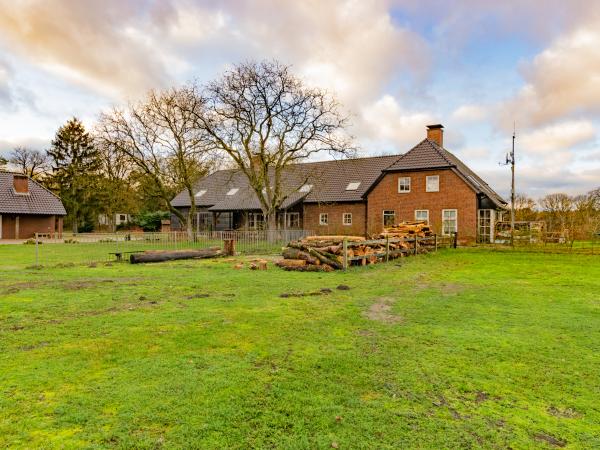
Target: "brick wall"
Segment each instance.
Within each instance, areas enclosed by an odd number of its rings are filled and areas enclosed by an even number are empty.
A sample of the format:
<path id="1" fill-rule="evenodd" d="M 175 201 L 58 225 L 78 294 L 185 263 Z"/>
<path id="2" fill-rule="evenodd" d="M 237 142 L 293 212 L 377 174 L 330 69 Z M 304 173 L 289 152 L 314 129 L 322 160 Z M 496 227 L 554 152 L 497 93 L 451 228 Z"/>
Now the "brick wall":
<path id="1" fill-rule="evenodd" d="M 16 216 L 2 214 L 2 239 L 26 239 L 34 237 L 35 233 L 53 233 L 56 231 L 62 232 L 62 220 L 54 216 L 28 215 L 19 215 L 18 237 L 16 234 Z"/>
<path id="2" fill-rule="evenodd" d="M 457 209 L 457 220 L 459 241 L 475 241 L 476 235 L 477 197 L 475 193 L 460 177 L 450 170 L 438 170 L 436 171 L 399 172 L 386 174 L 368 195 L 368 233 L 373 234 L 381 232 L 383 228 L 383 210 L 394 210 L 396 222 L 415 219 L 415 210 L 429 210 L 429 221 L 435 232 L 441 234 L 443 209 Z M 426 192 L 426 176 L 439 175 L 439 192 Z M 398 177 L 411 177 L 411 191 L 407 193 L 398 193 Z"/>
<path id="3" fill-rule="evenodd" d="M 363 202 L 348 202 L 344 203 L 314 203 L 304 204 L 303 221 L 303 229 L 310 230 L 319 235 L 356 235 L 361 236 L 365 235 L 366 204 Z M 343 213 L 352 213 L 352 225 L 343 225 Z M 328 213 L 328 225 L 319 225 L 319 217 L 321 213 Z"/>

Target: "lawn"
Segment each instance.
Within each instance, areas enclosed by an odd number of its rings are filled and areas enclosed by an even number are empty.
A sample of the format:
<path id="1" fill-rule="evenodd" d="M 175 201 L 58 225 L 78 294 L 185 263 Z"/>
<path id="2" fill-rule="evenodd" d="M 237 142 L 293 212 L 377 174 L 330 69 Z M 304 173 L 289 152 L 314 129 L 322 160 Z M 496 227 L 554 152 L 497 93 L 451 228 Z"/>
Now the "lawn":
<path id="1" fill-rule="evenodd" d="M 234 261 L 224 259 L 131 266 L 126 264 L 25 269 L 16 255 L 24 246 L 0 246 L 0 447 L 91 448 L 465 448 L 600 447 L 600 256 L 511 253 L 472 249 L 449 250 L 340 273 L 289 273 L 270 266 L 268 271 L 233 270 Z"/>

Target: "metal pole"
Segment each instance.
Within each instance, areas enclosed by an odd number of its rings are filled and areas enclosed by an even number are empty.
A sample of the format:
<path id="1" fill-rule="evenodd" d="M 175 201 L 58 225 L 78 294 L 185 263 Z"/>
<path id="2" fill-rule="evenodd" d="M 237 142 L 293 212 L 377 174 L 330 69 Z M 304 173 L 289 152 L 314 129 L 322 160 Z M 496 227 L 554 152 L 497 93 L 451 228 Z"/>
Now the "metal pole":
<path id="1" fill-rule="evenodd" d="M 39 266 L 39 249 L 38 238 L 38 234 L 36 231 L 35 236 L 35 263 L 36 267 Z"/>
<path id="2" fill-rule="evenodd" d="M 511 246 L 514 246 L 514 238 L 515 216 L 515 130 L 513 130 L 512 142 L 511 161 Z"/>

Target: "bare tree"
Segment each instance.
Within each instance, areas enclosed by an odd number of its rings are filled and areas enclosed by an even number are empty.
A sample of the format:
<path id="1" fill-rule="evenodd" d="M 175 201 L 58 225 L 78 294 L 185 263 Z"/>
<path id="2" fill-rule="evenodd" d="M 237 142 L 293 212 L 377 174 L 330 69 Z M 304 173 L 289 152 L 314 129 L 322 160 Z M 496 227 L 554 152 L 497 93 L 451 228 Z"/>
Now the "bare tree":
<path id="1" fill-rule="evenodd" d="M 525 194 L 517 193 L 515 196 L 515 219 L 518 221 L 533 221 L 537 219 L 536 202 Z"/>
<path id="2" fill-rule="evenodd" d="M 13 149 L 9 156 L 8 161 L 11 165 L 15 166 L 19 172 L 33 179 L 38 180 L 50 167 L 49 161 L 47 156 L 45 153 L 35 150 L 20 146 Z"/>
<path id="3" fill-rule="evenodd" d="M 162 91 L 151 91 L 143 102 L 131 104 L 125 109 L 115 108 L 111 111 L 100 116 L 96 134 L 98 139 L 104 147 L 124 155 L 135 167 L 138 171 L 152 180 L 156 195 L 164 201 L 164 205 L 185 225 L 190 237 L 192 236 L 196 206 L 193 185 L 196 180 L 206 174 L 212 161 L 211 154 L 206 145 L 206 140 L 202 138 L 202 131 L 195 126 L 195 116 L 197 97 L 188 95 L 188 90 L 171 89 Z M 189 195 L 191 206 L 186 215 L 172 206 L 170 202 L 175 192 L 184 188 Z"/>
<path id="4" fill-rule="evenodd" d="M 285 169 L 319 152 L 326 151 L 342 154 L 350 153 L 349 140 L 344 132 L 347 120 L 340 112 L 339 104 L 323 90 L 307 87 L 290 72 L 290 68 L 274 62 L 239 64 L 217 80 L 203 87 L 191 86 L 188 90 L 189 96 L 199 100 L 187 103 L 198 106 L 193 111 L 197 127 L 203 130 L 210 146 L 230 156 L 239 170 L 244 173 L 258 199 L 269 230 L 277 227 L 277 212 L 284 201 L 295 189 L 285 189 L 283 182 Z M 299 187 L 304 183 L 300 176 L 296 181 Z"/>
<path id="5" fill-rule="evenodd" d="M 571 229 L 571 225 L 573 206 L 573 198 L 567 194 L 563 193 L 556 193 L 552 194 L 549 194 L 538 201 L 545 214 L 548 221 L 548 228 L 551 230 L 559 229 L 561 231 L 565 231 Z"/>

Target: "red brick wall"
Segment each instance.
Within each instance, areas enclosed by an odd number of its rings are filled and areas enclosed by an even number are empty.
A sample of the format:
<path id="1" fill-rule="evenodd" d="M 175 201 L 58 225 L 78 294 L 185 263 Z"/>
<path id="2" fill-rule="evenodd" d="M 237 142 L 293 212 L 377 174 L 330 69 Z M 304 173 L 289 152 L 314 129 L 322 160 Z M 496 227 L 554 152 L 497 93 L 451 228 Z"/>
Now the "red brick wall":
<path id="1" fill-rule="evenodd" d="M 457 209 L 457 220 L 459 241 L 474 241 L 476 237 L 477 198 L 475 193 L 460 177 L 450 170 L 438 170 L 436 171 L 398 172 L 386 174 L 368 195 L 368 233 L 373 234 L 381 232 L 383 228 L 383 210 L 395 210 L 396 222 L 415 219 L 415 210 L 429 210 L 429 220 L 435 232 L 441 235 L 442 215 L 442 209 Z M 439 192 L 426 192 L 426 176 L 439 175 Z M 411 193 L 398 193 L 398 177 L 411 177 Z"/>
<path id="2" fill-rule="evenodd" d="M 316 203 L 304 204 L 303 225 L 304 229 L 309 230 L 319 235 L 356 235 L 361 236 L 365 235 L 365 228 L 366 206 L 365 202 L 348 202 L 346 203 Z M 328 213 L 328 226 L 319 225 L 319 217 L 321 213 Z M 343 225 L 343 213 L 352 213 L 352 225 Z"/>
<path id="3" fill-rule="evenodd" d="M 16 216 L 2 214 L 2 239 L 26 239 L 34 237 L 35 233 L 54 233 L 55 231 L 56 224 L 55 220 L 60 220 L 59 227 L 62 234 L 62 220 L 58 219 L 54 216 L 24 215 L 19 215 L 19 235 L 16 237 Z"/>

